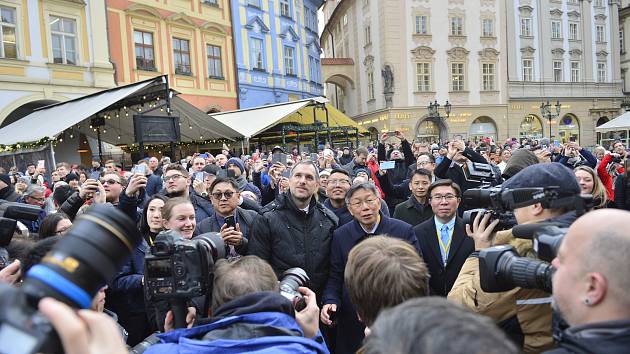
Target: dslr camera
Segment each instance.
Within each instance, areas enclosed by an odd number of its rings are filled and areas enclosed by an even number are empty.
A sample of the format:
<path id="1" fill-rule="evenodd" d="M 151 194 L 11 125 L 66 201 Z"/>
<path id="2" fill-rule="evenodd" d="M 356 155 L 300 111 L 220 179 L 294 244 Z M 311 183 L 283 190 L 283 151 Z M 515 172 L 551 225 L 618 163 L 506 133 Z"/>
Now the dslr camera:
<path id="1" fill-rule="evenodd" d="M 9 202 L 4 200 L 0 200 L 0 270 L 7 266 L 10 262 L 8 253 L 6 248 L 10 243 L 17 227 L 17 220 L 23 220 L 34 221 L 38 219 L 41 208 L 37 207 L 37 206 L 14 202 Z"/>
<path id="2" fill-rule="evenodd" d="M 159 233 L 145 258 L 145 292 L 149 301 L 159 301 L 164 300 L 168 301 L 173 311 L 175 327 L 180 328 L 185 327 L 186 301 L 195 297 L 211 294 L 214 269 L 214 265 L 217 260 L 225 258 L 226 252 L 226 247 L 219 233 L 213 232 L 200 235 L 190 240 L 182 237 L 177 231 L 170 230 Z"/>
<path id="3" fill-rule="evenodd" d="M 134 222 L 122 212 L 110 206 L 94 205 L 84 214 L 77 217 L 74 224 L 67 233 L 42 260 L 40 264 L 35 265 L 26 273 L 24 281 L 19 289 L 5 284 L 0 284 L 0 349 L 3 354 L 63 353 L 59 339 L 48 319 L 37 311 L 39 300 L 45 297 L 52 297 L 74 308 L 81 309 L 90 308 L 93 299 L 99 289 L 112 280 L 127 260 L 136 246 L 140 243 L 141 237 Z"/>
<path id="4" fill-rule="evenodd" d="M 552 276 L 555 270 L 550 263 L 556 256 L 561 243 L 568 229 L 559 227 L 558 224 L 548 223 L 516 225 L 512 230 L 515 237 L 533 240 L 537 259 L 519 256 L 512 246 L 505 245 L 492 247 L 480 251 L 479 258 L 480 282 L 481 288 L 486 292 L 501 292 L 510 290 L 516 287 L 535 289 L 539 289 L 549 293 L 552 293 Z"/>
<path id="5" fill-rule="evenodd" d="M 280 294 L 291 301 L 296 311 L 302 311 L 306 306 L 305 300 L 297 288 L 306 286 L 310 280 L 305 271 L 300 268 L 296 267 L 286 270 L 283 274 L 279 288 Z"/>

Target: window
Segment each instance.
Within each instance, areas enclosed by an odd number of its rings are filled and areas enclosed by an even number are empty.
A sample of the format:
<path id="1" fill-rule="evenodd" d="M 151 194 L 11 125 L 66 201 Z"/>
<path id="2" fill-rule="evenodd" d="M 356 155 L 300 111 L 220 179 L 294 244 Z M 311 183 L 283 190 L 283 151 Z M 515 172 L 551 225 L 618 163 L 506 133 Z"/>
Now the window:
<path id="1" fill-rule="evenodd" d="M 365 40 L 365 45 L 371 44 L 371 30 L 369 25 L 367 26 L 366 26 L 364 30 Z"/>
<path id="2" fill-rule="evenodd" d="M 17 59 L 17 51 L 16 22 L 15 9 L 6 7 L 0 7 L 0 13 L 1 17 L 0 22 L 0 37 L 2 41 L 2 45 L 0 47 L 0 57 L 5 58 L 10 58 Z"/>
<path id="3" fill-rule="evenodd" d="M 367 72 L 368 92 L 368 100 L 374 100 L 375 97 L 374 92 L 374 78 L 373 71 L 369 71 Z"/>
<path id="4" fill-rule="evenodd" d="M 342 21 L 344 26 L 347 26 L 348 22 L 348 15 L 346 14 L 345 13 L 343 17 L 343 21 Z"/>
<path id="5" fill-rule="evenodd" d="M 578 61 L 571 61 L 571 82 L 579 82 L 580 80 L 580 62 Z"/>
<path id="6" fill-rule="evenodd" d="M 569 39 L 572 40 L 577 40 L 579 39 L 578 34 L 578 23 L 572 22 L 573 23 L 569 23 Z"/>
<path id="7" fill-rule="evenodd" d="M 313 56 L 309 56 L 309 65 L 310 81 L 317 83 L 320 83 L 319 72 L 320 61 L 314 57 Z"/>
<path id="8" fill-rule="evenodd" d="M 285 75 L 295 75 L 294 60 L 294 48 L 286 46 L 284 48 L 284 59 Z"/>
<path id="9" fill-rule="evenodd" d="M 417 75 L 417 91 L 422 92 L 431 91 L 431 78 L 430 63 L 416 63 Z"/>
<path id="10" fill-rule="evenodd" d="M 290 1 L 288 0 L 280 0 L 279 5 L 280 3 L 280 10 L 281 16 L 292 18 L 291 14 Z"/>
<path id="11" fill-rule="evenodd" d="M 523 59 L 522 62 L 522 73 L 523 81 L 533 81 L 533 60 L 531 59 Z"/>
<path id="12" fill-rule="evenodd" d="M 606 41 L 605 36 L 605 30 L 603 25 L 597 25 L 596 28 L 596 42 L 604 42 Z"/>
<path id="13" fill-rule="evenodd" d="M 530 18 L 521 18 L 521 31 L 520 35 L 523 36 L 529 37 L 532 36 L 531 26 L 532 24 L 532 19 Z"/>
<path id="14" fill-rule="evenodd" d="M 462 36 L 463 34 L 463 19 L 464 18 L 455 16 L 456 17 L 451 17 L 450 22 L 450 35 L 455 36 Z"/>
<path id="15" fill-rule="evenodd" d="M 603 0 L 595 0 L 594 2 L 594 6 L 598 7 L 602 7 L 604 6 L 603 4 Z"/>
<path id="16" fill-rule="evenodd" d="M 558 39 L 562 38 L 562 33 L 561 22 L 559 21 L 552 21 L 551 23 L 551 27 L 552 39 Z"/>
<path id="17" fill-rule="evenodd" d="M 421 34 L 425 35 L 428 34 L 428 17 L 425 15 L 417 15 L 419 16 L 415 16 L 415 33 L 417 34 Z"/>
<path id="18" fill-rule="evenodd" d="M 482 63 L 482 91 L 491 91 L 495 90 L 495 64 L 491 63 Z"/>
<path id="19" fill-rule="evenodd" d="M 203 0 L 203 3 L 207 5 L 218 6 L 218 0 Z"/>
<path id="20" fill-rule="evenodd" d="M 250 6 L 258 8 L 260 8 L 260 0 L 247 0 L 247 5 Z"/>
<path id="21" fill-rule="evenodd" d="M 464 63 L 451 63 L 451 75 L 452 91 L 464 91 Z"/>
<path id="22" fill-rule="evenodd" d="M 136 68 L 140 70 L 154 71 L 155 69 L 154 51 L 153 42 L 153 34 L 149 32 L 146 32 L 135 30 L 134 33 L 135 50 L 136 60 Z"/>
<path id="23" fill-rule="evenodd" d="M 51 16 L 50 19 L 52 48 L 53 54 L 53 63 L 76 65 L 77 63 L 76 32 L 76 20 L 54 16 Z"/>
<path id="24" fill-rule="evenodd" d="M 621 26 L 619 31 L 620 49 L 620 53 L 623 54 L 625 53 L 624 36 L 624 28 L 622 27 Z"/>
<path id="25" fill-rule="evenodd" d="M 187 75 L 191 75 L 190 51 L 189 50 L 189 41 L 184 39 L 173 38 L 173 50 L 175 69 L 175 74 Z"/>
<path id="26" fill-rule="evenodd" d="M 597 65 L 597 82 L 601 82 L 599 83 L 606 82 L 607 80 L 607 76 L 606 63 L 604 62 L 598 62 Z"/>
<path id="27" fill-rule="evenodd" d="M 256 38 L 250 38 L 250 53 L 251 59 L 250 66 L 255 70 L 265 71 L 263 45 L 263 40 Z"/>
<path id="28" fill-rule="evenodd" d="M 223 79 L 222 69 L 221 48 L 218 46 L 207 44 L 207 55 L 208 73 L 208 77 L 213 78 L 218 78 Z"/>
<path id="29" fill-rule="evenodd" d="M 494 24 L 492 19 L 483 19 L 482 22 L 482 36 L 485 37 L 493 37 L 494 35 Z"/>
<path id="30" fill-rule="evenodd" d="M 561 61 L 553 61 L 553 72 L 554 82 L 562 82 L 563 80 L 563 62 Z"/>

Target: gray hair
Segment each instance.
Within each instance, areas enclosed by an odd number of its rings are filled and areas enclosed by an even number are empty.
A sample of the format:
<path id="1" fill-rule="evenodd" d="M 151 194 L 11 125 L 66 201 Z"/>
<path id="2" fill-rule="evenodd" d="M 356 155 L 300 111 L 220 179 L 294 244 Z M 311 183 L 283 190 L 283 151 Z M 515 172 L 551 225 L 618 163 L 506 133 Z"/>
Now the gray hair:
<path id="1" fill-rule="evenodd" d="M 45 193 L 46 190 L 45 187 L 33 184 L 30 184 L 27 189 L 23 194 L 25 196 L 30 196 L 34 194 L 35 193 Z"/>
<path id="2" fill-rule="evenodd" d="M 298 166 L 303 165 L 312 166 L 314 169 L 315 173 L 314 175 L 316 180 L 319 181 L 319 169 L 315 163 L 313 161 L 309 160 L 303 160 L 298 162 L 291 167 L 290 176 L 291 178 L 293 175 L 295 170 Z"/>
<path id="3" fill-rule="evenodd" d="M 366 183 L 362 183 L 354 185 L 347 191 L 345 199 L 346 205 L 350 205 L 350 200 L 355 193 L 359 190 L 361 189 L 371 191 L 376 196 L 380 198 L 380 194 L 377 188 L 374 184 L 367 182 Z"/>

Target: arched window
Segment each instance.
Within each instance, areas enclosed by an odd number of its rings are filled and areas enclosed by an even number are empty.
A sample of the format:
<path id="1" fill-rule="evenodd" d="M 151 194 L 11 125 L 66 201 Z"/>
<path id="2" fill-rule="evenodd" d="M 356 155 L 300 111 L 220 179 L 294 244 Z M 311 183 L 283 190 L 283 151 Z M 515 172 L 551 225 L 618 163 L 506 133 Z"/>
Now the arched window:
<path id="1" fill-rule="evenodd" d="M 543 136 L 543 130 L 542 125 L 540 120 L 536 115 L 530 114 L 524 118 L 521 122 L 519 129 L 519 136 L 522 140 L 524 138 L 537 139 L 541 139 Z"/>
<path id="2" fill-rule="evenodd" d="M 496 125 L 493 119 L 483 116 L 485 117 L 479 117 L 473 121 L 470 127 L 469 132 L 469 136 L 470 140 L 477 142 L 482 138 L 492 138 L 493 141 L 497 141 L 497 132 Z"/>
<path id="3" fill-rule="evenodd" d="M 571 140 L 579 142 L 579 123 L 577 117 L 571 114 L 567 114 L 560 120 L 559 125 L 559 136 L 562 143 L 565 143 Z"/>
<path id="4" fill-rule="evenodd" d="M 416 136 L 420 142 L 432 143 L 440 141 L 440 128 L 438 124 L 432 119 L 429 118 L 424 120 L 420 123 L 418 127 Z"/>

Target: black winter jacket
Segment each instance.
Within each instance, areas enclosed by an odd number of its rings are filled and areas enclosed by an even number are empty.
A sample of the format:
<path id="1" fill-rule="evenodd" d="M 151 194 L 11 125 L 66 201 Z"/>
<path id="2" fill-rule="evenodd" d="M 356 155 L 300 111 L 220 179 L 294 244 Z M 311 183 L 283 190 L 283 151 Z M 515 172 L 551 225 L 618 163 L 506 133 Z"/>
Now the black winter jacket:
<path id="1" fill-rule="evenodd" d="M 578 354 L 595 353 L 602 354 L 627 353 L 630 347 L 630 320 L 620 320 L 618 321 L 613 321 L 596 323 L 579 326 L 565 330 L 558 338 L 558 348 L 545 352 L 545 354 Z"/>
<path id="2" fill-rule="evenodd" d="M 280 280 L 284 271 L 290 268 L 297 267 L 304 269 L 309 276 L 312 290 L 320 297 L 328 277 L 330 260 L 330 246 L 333 233 L 339 220 L 334 213 L 312 198 L 307 213 L 297 208 L 292 199 L 290 193 L 282 193 L 272 202 L 262 209 L 252 228 L 249 243 L 249 254 L 257 256 L 267 261 L 272 267 Z"/>

